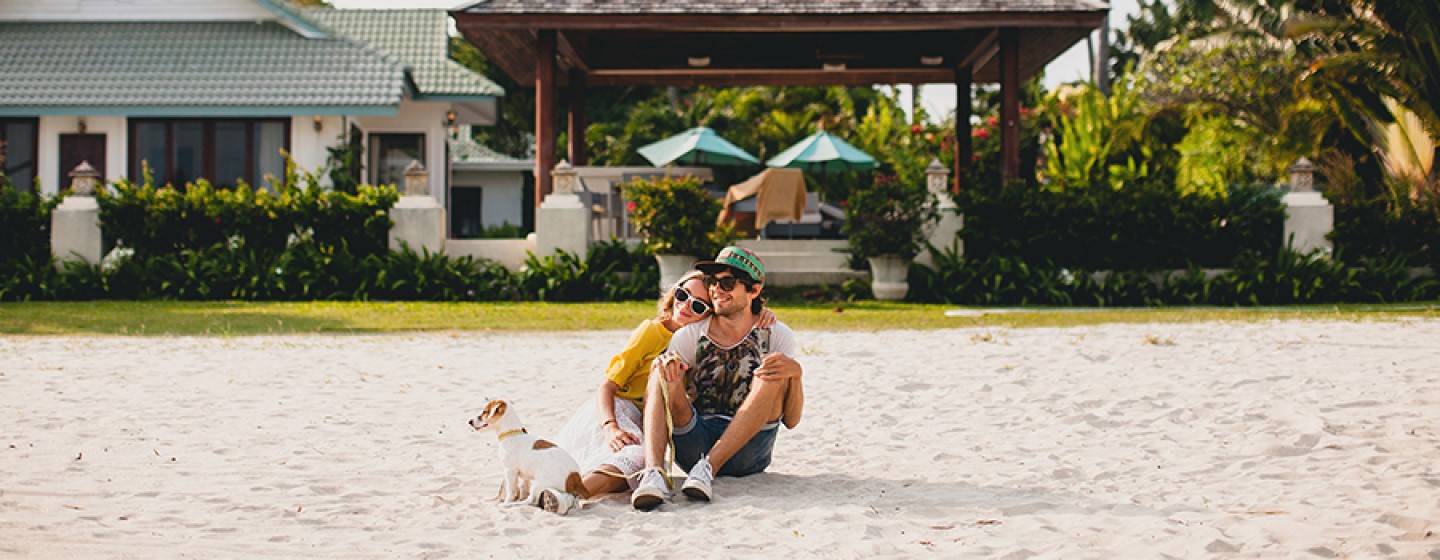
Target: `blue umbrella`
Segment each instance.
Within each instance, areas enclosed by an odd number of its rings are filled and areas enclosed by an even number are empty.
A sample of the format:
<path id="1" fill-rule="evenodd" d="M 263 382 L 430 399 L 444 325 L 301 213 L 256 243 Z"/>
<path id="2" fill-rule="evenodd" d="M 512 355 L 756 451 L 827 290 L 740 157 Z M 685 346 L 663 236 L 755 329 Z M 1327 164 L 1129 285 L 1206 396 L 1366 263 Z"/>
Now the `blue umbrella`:
<path id="1" fill-rule="evenodd" d="M 804 139 L 767 161 L 767 166 L 782 168 L 796 168 L 811 172 L 821 173 L 854 170 L 860 171 L 873 169 L 878 165 L 874 158 L 822 129 L 816 133 Z"/>
<path id="2" fill-rule="evenodd" d="M 754 156 L 748 153 L 721 137 L 708 127 L 696 127 L 679 134 L 637 149 L 639 153 L 654 165 L 662 166 L 677 162 L 692 165 L 759 165 L 760 161 Z"/>

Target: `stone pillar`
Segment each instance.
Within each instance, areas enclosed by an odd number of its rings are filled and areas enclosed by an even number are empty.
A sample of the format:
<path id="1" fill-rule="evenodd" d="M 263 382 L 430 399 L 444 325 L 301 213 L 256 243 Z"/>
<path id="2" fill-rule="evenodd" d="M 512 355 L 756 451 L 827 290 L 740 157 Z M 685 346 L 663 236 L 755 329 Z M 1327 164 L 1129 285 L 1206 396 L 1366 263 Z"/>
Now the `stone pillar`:
<path id="1" fill-rule="evenodd" d="M 101 262 L 103 248 L 98 203 L 93 195 L 101 177 L 98 171 L 85 160 L 69 174 L 72 179 L 70 192 L 52 213 L 51 238 L 51 247 L 58 266 L 67 261 L 94 264 Z"/>
<path id="2" fill-rule="evenodd" d="M 1314 166 L 1308 159 L 1302 157 L 1290 169 L 1290 191 L 1281 198 L 1287 209 L 1282 242 L 1290 244 L 1292 249 L 1303 254 L 1321 250 L 1327 255 L 1333 253 L 1333 246 L 1326 236 L 1333 230 L 1334 220 L 1334 208 L 1320 193 L 1315 191 L 1313 178 Z"/>
<path id="3" fill-rule="evenodd" d="M 537 257 L 551 256 L 557 249 L 573 254 L 582 259 L 586 256 L 591 240 L 591 208 L 581 200 L 578 173 L 567 161 L 562 160 L 552 169 L 553 190 L 543 201 L 536 211 L 535 226 Z"/>
<path id="4" fill-rule="evenodd" d="M 950 171 L 936 158 L 926 167 L 927 187 L 931 194 L 936 200 L 939 221 L 931 226 L 927 237 L 930 244 L 943 251 L 952 248 L 959 254 L 963 256 L 963 242 L 958 235 L 963 226 L 963 218 L 947 187 L 951 182 L 947 180 Z M 922 251 L 916 258 L 914 262 L 935 269 L 934 257 L 927 251 Z"/>
<path id="5" fill-rule="evenodd" d="M 389 214 L 394 223 L 390 230 L 389 246 L 392 251 L 400 251 L 402 242 L 416 252 L 440 253 L 444 250 L 445 232 L 445 211 L 435 198 L 429 195 L 428 170 L 418 161 L 413 160 L 405 169 L 405 191 Z"/>

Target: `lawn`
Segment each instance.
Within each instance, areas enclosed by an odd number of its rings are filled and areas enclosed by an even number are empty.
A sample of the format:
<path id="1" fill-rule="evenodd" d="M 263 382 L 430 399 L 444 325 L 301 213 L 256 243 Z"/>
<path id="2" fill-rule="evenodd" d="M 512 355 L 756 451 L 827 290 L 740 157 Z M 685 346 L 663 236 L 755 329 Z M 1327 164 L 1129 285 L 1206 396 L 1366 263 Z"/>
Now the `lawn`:
<path id="1" fill-rule="evenodd" d="M 280 302 L 244 302 L 98 301 L 0 303 L 0 334 L 47 335 L 136 335 L 147 336 L 405 332 L 428 331 L 521 331 L 626 330 L 655 312 L 653 302 L 595 303 Z M 1369 321 L 1440 317 L 1440 304 L 1311 306 L 1252 308 L 1147 308 L 1141 309 L 975 308 L 947 305 L 895 304 L 869 301 L 837 304 L 780 303 L 774 307 L 781 320 L 799 330 L 865 331 L 869 330 L 986 327 L 1061 327 L 1113 323 L 1175 323 L 1216 321 L 1318 320 Z"/>

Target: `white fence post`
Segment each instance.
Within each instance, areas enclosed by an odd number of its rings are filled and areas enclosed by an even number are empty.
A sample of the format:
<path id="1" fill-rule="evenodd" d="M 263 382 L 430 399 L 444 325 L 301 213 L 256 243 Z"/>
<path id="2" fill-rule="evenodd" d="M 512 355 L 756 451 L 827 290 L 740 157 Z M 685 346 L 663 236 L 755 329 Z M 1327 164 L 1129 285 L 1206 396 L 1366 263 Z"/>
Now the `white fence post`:
<path id="1" fill-rule="evenodd" d="M 421 162 L 412 160 L 405 170 L 405 191 L 390 212 L 394 224 L 389 234 L 389 246 L 391 250 L 399 250 L 402 242 L 416 252 L 427 251 L 434 253 L 443 252 L 445 237 L 445 211 L 435 198 L 429 195 L 428 172 Z"/>
<path id="2" fill-rule="evenodd" d="M 1313 177 L 1314 167 L 1308 159 L 1301 157 L 1290 169 L 1290 191 L 1281 198 L 1286 208 L 1286 216 L 1284 224 L 1282 243 L 1292 243 L 1292 249 L 1304 255 L 1319 249 L 1327 255 L 1333 254 L 1333 245 L 1326 237 L 1334 228 L 1334 208 L 1320 193 L 1315 191 Z"/>
<path id="3" fill-rule="evenodd" d="M 536 210 L 535 229 L 536 239 L 535 250 L 538 257 L 548 256 L 559 250 L 574 254 L 582 260 L 586 257 L 591 241 L 591 208 L 579 196 L 578 173 L 567 161 L 561 160 L 552 170 L 553 190 Z"/>
<path id="4" fill-rule="evenodd" d="M 953 248 L 963 256 L 963 240 L 958 238 L 958 234 L 963 227 L 964 219 L 948 190 L 950 171 L 936 157 L 926 169 L 927 188 L 936 200 L 939 221 L 931 226 L 927 236 L 929 243 L 940 250 Z M 930 268 L 935 268 L 934 257 L 927 251 L 923 251 L 915 257 L 915 262 Z"/>
<path id="5" fill-rule="evenodd" d="M 97 170 L 85 160 L 68 174 L 72 177 L 71 191 L 52 213 L 51 236 L 51 249 L 58 266 L 67 261 L 95 264 L 101 262 L 103 248 L 98 204 L 94 195 L 100 176 Z"/>

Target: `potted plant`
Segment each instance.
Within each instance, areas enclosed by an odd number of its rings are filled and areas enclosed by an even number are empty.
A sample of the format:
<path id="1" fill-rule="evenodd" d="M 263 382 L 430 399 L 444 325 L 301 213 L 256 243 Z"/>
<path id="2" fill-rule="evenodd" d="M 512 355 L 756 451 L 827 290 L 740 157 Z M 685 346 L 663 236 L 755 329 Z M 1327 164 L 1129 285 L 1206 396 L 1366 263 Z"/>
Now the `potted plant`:
<path id="1" fill-rule="evenodd" d="M 856 253 L 868 260 L 872 274 L 872 293 L 877 300 L 894 301 L 903 300 L 908 290 L 908 270 L 911 262 L 926 242 L 926 227 L 939 218 L 934 198 L 924 185 L 903 183 L 896 175 L 882 172 L 874 175 L 870 185 L 853 188 L 844 202 L 850 248 Z"/>
<path id="2" fill-rule="evenodd" d="M 733 228 L 716 224 L 723 204 L 702 187 L 699 179 L 692 176 L 679 177 L 661 177 L 637 179 L 621 186 L 632 225 L 645 239 L 645 248 L 656 257 L 660 267 L 659 287 L 663 290 L 677 280 L 702 256 L 708 257 L 715 254 L 733 239 Z"/>

